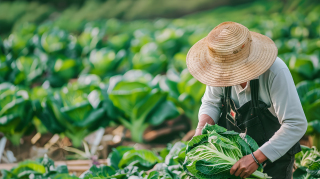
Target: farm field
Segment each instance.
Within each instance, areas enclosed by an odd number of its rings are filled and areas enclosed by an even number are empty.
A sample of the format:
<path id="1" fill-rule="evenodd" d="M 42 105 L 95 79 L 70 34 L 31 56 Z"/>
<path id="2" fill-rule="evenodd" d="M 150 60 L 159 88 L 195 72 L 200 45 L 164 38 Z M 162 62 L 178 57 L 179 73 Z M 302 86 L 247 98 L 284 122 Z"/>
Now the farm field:
<path id="1" fill-rule="evenodd" d="M 201 104 L 201 99 L 206 87 L 191 76 L 186 67 L 186 55 L 191 46 L 204 37 L 218 24 L 225 21 L 233 21 L 243 24 L 251 30 L 265 35 L 273 39 L 278 48 L 278 55 L 287 65 L 293 77 L 309 125 L 307 132 L 300 143 L 306 145 L 301 154 L 296 156 L 297 171 L 294 176 L 317 178 L 308 172 L 313 167 L 303 160 L 309 155 L 320 157 L 319 153 L 315 148 L 320 149 L 320 20 L 320 4 L 303 1 L 292 1 L 290 5 L 274 1 L 257 1 L 235 6 L 224 6 L 172 19 L 166 18 L 134 20 L 121 20 L 114 18 L 105 18 L 101 20 L 88 20 L 75 23 L 61 18 L 30 23 L 26 22 L 15 25 L 9 33 L 0 33 L 0 157 L 0 166 L 10 166 L 1 172 L 3 178 L 27 178 L 31 175 L 35 178 L 78 178 L 85 170 L 91 169 L 81 178 L 127 178 L 131 176 L 138 178 L 189 178 L 183 167 L 186 148 L 194 133 L 198 120 L 198 111 Z M 84 163 L 67 164 L 68 160 L 80 160 Z M 54 163 L 69 165 L 55 166 Z"/>

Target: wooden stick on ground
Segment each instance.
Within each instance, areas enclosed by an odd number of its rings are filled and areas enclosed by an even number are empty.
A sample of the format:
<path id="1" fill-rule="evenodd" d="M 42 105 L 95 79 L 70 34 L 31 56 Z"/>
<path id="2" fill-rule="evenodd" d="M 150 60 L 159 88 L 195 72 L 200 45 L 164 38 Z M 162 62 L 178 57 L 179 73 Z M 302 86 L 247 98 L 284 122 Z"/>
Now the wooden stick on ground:
<path id="1" fill-rule="evenodd" d="M 150 131 L 144 134 L 144 140 L 148 142 L 153 140 L 161 136 L 169 134 L 176 131 L 181 131 L 186 129 L 186 125 L 182 124 L 179 125 L 165 128 L 164 128 L 157 130 Z"/>

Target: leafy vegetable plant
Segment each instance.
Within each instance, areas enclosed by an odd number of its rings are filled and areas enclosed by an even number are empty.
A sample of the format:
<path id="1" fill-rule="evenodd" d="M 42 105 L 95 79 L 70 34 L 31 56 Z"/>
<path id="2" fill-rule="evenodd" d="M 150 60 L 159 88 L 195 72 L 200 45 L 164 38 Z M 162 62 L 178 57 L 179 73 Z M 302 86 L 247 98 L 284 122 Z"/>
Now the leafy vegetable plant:
<path id="1" fill-rule="evenodd" d="M 315 147 L 309 148 L 305 146 L 302 146 L 302 151 L 296 155 L 295 160 L 296 158 L 296 162 L 295 162 L 298 168 L 297 168 L 293 174 L 293 178 L 296 179 L 313 179 L 320 178 L 320 154 L 318 150 Z"/>
<path id="2" fill-rule="evenodd" d="M 31 100 L 29 99 L 29 95 L 27 91 L 20 89 L 9 83 L 2 83 L 0 86 L 0 130 L 13 144 L 17 145 L 20 143 L 20 139 L 23 135 L 31 132 L 32 128 L 32 123 L 31 123 L 34 113 L 34 112 Z"/>
<path id="3" fill-rule="evenodd" d="M 292 55 L 289 61 L 288 67 L 289 67 L 291 73 L 296 84 L 302 81 L 307 80 L 312 80 L 318 77 L 320 73 L 319 69 L 318 64 L 319 63 L 317 57 L 313 56 L 301 55 Z"/>
<path id="4" fill-rule="evenodd" d="M 201 105 L 201 99 L 205 91 L 206 87 L 207 86 L 194 79 L 187 69 L 183 70 L 183 71 L 180 75 L 176 72 L 171 69 L 167 71 L 166 76 L 159 77 L 158 82 L 160 89 L 169 93 L 169 99 L 175 103 L 178 106 L 182 108 L 185 114 L 191 121 L 192 128 L 195 129 L 198 123 L 198 112 Z"/>
<path id="5" fill-rule="evenodd" d="M 167 56 L 160 51 L 156 43 L 152 42 L 146 44 L 141 47 L 140 52 L 136 53 L 132 59 L 133 69 L 145 70 L 154 75 L 166 71 L 167 60 Z"/>
<path id="6" fill-rule="evenodd" d="M 241 178 L 231 175 L 230 174 L 230 170 L 233 165 L 240 159 L 244 156 L 249 154 L 258 149 L 258 145 L 251 137 L 240 134 L 233 131 L 228 131 L 224 128 L 217 125 L 212 125 L 206 124 L 202 131 L 202 135 L 196 136 L 191 140 L 190 140 L 186 149 L 186 157 L 184 165 L 185 169 L 197 178 L 201 179 L 210 178 Z M 257 178 L 269 178 L 266 173 L 262 173 L 262 166 L 250 176 Z"/>
<path id="7" fill-rule="evenodd" d="M 36 161 L 27 160 L 19 163 L 18 166 L 14 167 L 9 171 L 5 170 L 0 170 L 3 176 L 1 177 L 4 179 L 23 179 L 27 178 L 44 179 L 50 178 L 53 179 L 76 179 L 79 177 L 73 176 L 68 174 L 68 169 L 66 165 L 60 165 L 56 167 L 54 164 L 54 160 L 49 159 L 46 154 L 45 157 L 37 159 Z"/>
<path id="8" fill-rule="evenodd" d="M 313 145 L 314 145 L 318 148 L 320 148 L 320 79 L 317 79 L 313 81 L 303 81 L 296 85 L 297 89 L 297 90 L 303 109 L 309 123 L 307 134 L 314 136 L 313 137 Z"/>
<path id="9" fill-rule="evenodd" d="M 44 68 L 40 60 L 37 56 L 21 56 L 13 62 L 15 67 L 11 73 L 10 76 L 10 81 L 15 84 L 24 84 L 25 86 L 29 86 L 43 74 Z"/>
<path id="10" fill-rule="evenodd" d="M 150 123 L 152 125 L 157 125 L 161 124 L 164 120 L 173 118 L 177 117 L 179 113 L 177 109 L 173 103 L 167 100 L 167 93 L 153 87 L 144 80 L 145 77 L 140 75 L 144 73 L 140 71 L 130 71 L 123 75 L 125 76 L 112 77 L 110 80 L 110 85 L 108 90 L 109 96 L 115 107 L 119 109 L 123 112 L 123 116 L 118 116 L 118 118 L 123 125 L 131 131 L 132 138 L 134 141 L 141 142 L 143 141 L 143 133 Z"/>
<path id="11" fill-rule="evenodd" d="M 83 138 L 100 127 L 106 126 L 110 122 L 111 118 L 109 118 L 105 111 L 102 107 L 102 97 L 101 93 L 98 88 L 91 91 L 85 88 L 81 88 L 76 85 L 73 86 L 65 87 L 58 91 L 57 91 L 50 95 L 48 95 L 48 99 L 43 104 L 43 110 L 38 116 L 50 132 L 55 133 L 63 133 L 72 140 L 74 146 L 79 146 Z"/>

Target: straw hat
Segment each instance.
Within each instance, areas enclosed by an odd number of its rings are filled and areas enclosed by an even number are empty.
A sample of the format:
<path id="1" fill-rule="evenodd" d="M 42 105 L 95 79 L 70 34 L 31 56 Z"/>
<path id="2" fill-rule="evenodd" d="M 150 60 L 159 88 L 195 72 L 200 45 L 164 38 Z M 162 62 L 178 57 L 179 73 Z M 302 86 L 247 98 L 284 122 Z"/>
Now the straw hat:
<path id="1" fill-rule="evenodd" d="M 259 76 L 269 69 L 276 59 L 278 51 L 274 42 L 268 37 L 255 32 L 251 32 L 244 26 L 238 23 L 232 22 L 223 22 L 217 26 L 205 37 L 192 46 L 187 55 L 186 61 L 189 72 L 200 82 L 210 86 L 232 86 L 246 82 Z"/>

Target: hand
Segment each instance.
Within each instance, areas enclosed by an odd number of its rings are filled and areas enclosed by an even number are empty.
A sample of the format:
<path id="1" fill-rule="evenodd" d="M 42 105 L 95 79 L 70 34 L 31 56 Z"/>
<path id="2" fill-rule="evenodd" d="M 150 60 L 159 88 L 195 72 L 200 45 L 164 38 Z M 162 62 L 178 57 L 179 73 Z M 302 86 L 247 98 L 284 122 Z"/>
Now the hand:
<path id="1" fill-rule="evenodd" d="M 201 129 L 200 127 L 196 129 L 195 134 L 193 137 L 196 136 L 201 135 L 202 131 L 202 127 Z"/>
<path id="2" fill-rule="evenodd" d="M 242 178 L 246 178 L 250 176 L 251 174 L 257 170 L 259 166 L 256 163 L 251 155 L 252 154 L 250 154 L 243 157 L 237 162 L 234 164 L 230 171 L 231 176 L 232 175 L 239 176 Z M 260 149 L 259 149 L 253 153 L 256 158 L 260 164 L 266 160 L 267 160 L 267 157 L 262 153 Z"/>
<path id="3" fill-rule="evenodd" d="M 248 177 L 257 170 L 259 166 L 257 164 L 254 160 L 250 153 L 249 155 L 243 157 L 238 161 L 234 164 L 230 171 L 231 176 L 232 175 L 239 176 L 242 178 L 246 178 Z"/>
<path id="4" fill-rule="evenodd" d="M 213 120 L 210 116 L 206 114 L 202 114 L 199 119 L 198 125 L 196 131 L 195 130 L 195 135 L 192 137 L 196 136 L 201 135 L 202 129 L 205 125 L 207 123 L 212 125 L 216 125 L 215 124 Z"/>

